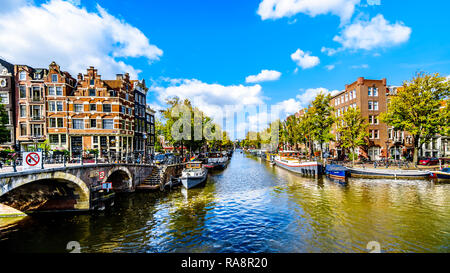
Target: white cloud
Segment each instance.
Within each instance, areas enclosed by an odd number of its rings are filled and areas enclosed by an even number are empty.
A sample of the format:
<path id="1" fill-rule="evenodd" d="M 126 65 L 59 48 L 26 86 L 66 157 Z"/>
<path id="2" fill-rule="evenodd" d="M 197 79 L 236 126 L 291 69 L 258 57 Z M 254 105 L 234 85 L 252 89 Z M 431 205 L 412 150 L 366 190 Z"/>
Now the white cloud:
<path id="1" fill-rule="evenodd" d="M 268 81 L 274 81 L 278 80 L 281 76 L 281 73 L 277 71 L 273 70 L 263 70 L 257 75 L 253 75 L 246 77 L 246 83 L 256 83 Z"/>
<path id="2" fill-rule="evenodd" d="M 345 26 L 341 34 L 334 37 L 333 40 L 343 45 L 341 49 L 331 49 L 323 48 L 322 51 L 332 55 L 338 51 L 345 49 L 356 50 L 371 50 L 377 48 L 389 47 L 401 44 L 409 40 L 412 30 L 401 22 L 397 22 L 393 25 L 380 14 L 376 15 L 378 16 L 373 17 L 370 21 L 358 20 L 349 25 Z"/>
<path id="3" fill-rule="evenodd" d="M 333 70 L 335 67 L 335 65 L 327 65 L 324 67 L 328 70 Z"/>
<path id="4" fill-rule="evenodd" d="M 348 21 L 352 16 L 355 10 L 355 6 L 359 4 L 361 0 L 263 0 L 260 4 L 257 13 L 261 16 L 262 20 L 271 19 L 276 19 L 284 17 L 290 17 L 300 13 L 313 17 L 324 14 L 333 14 L 339 16 L 342 22 Z"/>
<path id="5" fill-rule="evenodd" d="M 128 72 L 135 78 L 140 71 L 125 63 L 123 59 L 130 57 L 134 58 L 141 57 L 146 58 L 149 62 L 157 60 L 163 55 L 162 50 L 150 43 L 148 38 L 138 29 L 121 20 L 114 17 L 101 7 L 97 6 L 97 12 L 90 12 L 83 8 L 78 6 L 76 1 L 52 0 L 40 6 L 27 5 L 0 14 L 0 41 L 9 41 L 5 43 L 0 43 L 0 55 L 9 61 L 15 63 L 26 64 L 37 67 L 45 67 L 52 61 L 56 61 L 64 70 L 68 70 L 74 76 L 85 71 L 88 66 L 95 66 L 104 77 L 112 77 L 116 74 Z"/>
<path id="6" fill-rule="evenodd" d="M 319 87 L 321 88 L 312 88 L 304 90 L 302 93 L 296 96 L 300 105 L 301 105 L 301 108 L 304 108 L 308 106 L 315 98 L 319 93 L 330 94 L 333 96 L 340 92 L 339 90 L 333 90 L 331 91 L 325 88 Z"/>
<path id="7" fill-rule="evenodd" d="M 313 56 L 309 55 L 311 54 L 310 52 L 306 52 L 306 53 L 300 49 L 296 49 L 298 50 L 292 54 L 291 55 L 291 59 L 295 62 L 296 62 L 298 66 L 302 67 L 302 69 L 306 69 L 311 68 L 319 64 L 320 60 L 317 56 Z"/>
<path id="8" fill-rule="evenodd" d="M 354 65 L 350 67 L 353 69 L 368 69 L 369 67 L 369 65 L 367 64 L 363 64 L 359 65 Z"/>

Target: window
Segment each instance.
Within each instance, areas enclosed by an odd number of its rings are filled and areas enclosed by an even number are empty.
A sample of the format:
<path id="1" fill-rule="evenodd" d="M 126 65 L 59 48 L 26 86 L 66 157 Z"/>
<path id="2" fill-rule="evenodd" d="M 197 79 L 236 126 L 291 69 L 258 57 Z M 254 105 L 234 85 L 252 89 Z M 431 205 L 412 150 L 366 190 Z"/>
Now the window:
<path id="1" fill-rule="evenodd" d="M 19 74 L 19 80 L 23 80 L 22 81 L 26 80 L 26 72 L 25 71 L 21 71 Z"/>
<path id="2" fill-rule="evenodd" d="M 26 112 L 26 105 L 21 105 L 19 106 L 20 110 L 20 117 L 26 117 L 27 113 Z"/>
<path id="3" fill-rule="evenodd" d="M 83 112 L 83 105 L 81 104 L 74 104 L 74 111 L 77 112 Z"/>
<path id="4" fill-rule="evenodd" d="M 22 85 L 20 85 L 19 88 L 19 98 L 24 99 L 22 98 L 26 98 L 26 86 Z"/>
<path id="5" fill-rule="evenodd" d="M 112 112 L 111 111 L 111 104 L 103 104 L 103 112 L 108 113 Z"/>
<path id="6" fill-rule="evenodd" d="M 56 103 L 58 113 L 59 112 L 63 111 L 63 102 L 62 101 L 57 101 Z"/>
<path id="7" fill-rule="evenodd" d="M 129 100 L 129 94 L 127 92 L 125 95 L 125 99 L 128 100 Z"/>
<path id="8" fill-rule="evenodd" d="M 374 110 L 378 110 L 378 103 L 379 102 L 375 101 L 374 100 L 373 105 Z"/>
<path id="9" fill-rule="evenodd" d="M 95 104 L 90 104 L 89 109 L 90 107 L 90 111 L 96 111 L 97 109 L 97 105 Z"/>
<path id="10" fill-rule="evenodd" d="M 378 125 L 379 124 L 378 121 L 378 117 L 377 116 L 373 116 L 373 124 Z"/>
<path id="11" fill-rule="evenodd" d="M 93 136 L 93 142 L 94 144 L 98 144 L 98 136 Z"/>
<path id="12" fill-rule="evenodd" d="M 373 102 L 372 101 L 368 101 L 368 110 L 373 110 Z"/>
<path id="13" fill-rule="evenodd" d="M 27 128 L 25 123 L 21 123 L 20 126 L 20 130 L 21 136 L 26 136 L 27 134 Z"/>
<path id="14" fill-rule="evenodd" d="M 391 139 L 393 138 L 393 129 L 388 129 L 388 138 Z"/>
<path id="15" fill-rule="evenodd" d="M 372 87 L 369 87 L 368 90 L 368 96 L 372 96 Z"/>
<path id="16" fill-rule="evenodd" d="M 52 74 L 52 82 L 55 82 L 53 83 L 58 82 L 58 75 L 56 74 Z"/>
<path id="17" fill-rule="evenodd" d="M 103 125 L 103 129 L 113 129 L 113 126 L 114 124 L 112 119 L 106 119 L 102 120 Z"/>
<path id="18" fill-rule="evenodd" d="M 378 96 L 378 88 L 375 88 L 374 86 L 373 91 L 373 96 Z"/>
<path id="19" fill-rule="evenodd" d="M 55 112 L 56 110 L 56 102 L 54 101 L 49 101 L 48 103 L 48 107 L 50 112 Z"/>
<path id="20" fill-rule="evenodd" d="M 97 123 L 96 119 L 91 119 L 90 122 L 90 128 L 96 128 L 97 127 Z"/>
<path id="21" fill-rule="evenodd" d="M 96 96 L 96 90 L 94 89 L 89 89 L 89 96 Z"/>
<path id="22" fill-rule="evenodd" d="M 90 81 L 90 86 L 94 86 L 95 85 L 95 81 L 96 80 L 92 79 Z"/>
<path id="23" fill-rule="evenodd" d="M 349 101 L 348 100 L 348 93 L 346 93 L 345 96 L 345 102 Z"/>
<path id="24" fill-rule="evenodd" d="M 63 94 L 62 87 L 56 87 L 56 95 L 58 96 L 62 96 Z"/>
<path id="25" fill-rule="evenodd" d="M 59 128 L 63 128 L 64 126 L 64 119 L 62 118 L 57 118 L 57 127 Z"/>
<path id="26" fill-rule="evenodd" d="M 61 141 L 61 145 L 63 145 L 67 144 L 67 139 L 66 135 L 62 135 L 64 134 L 60 135 Z"/>
<path id="27" fill-rule="evenodd" d="M 56 126 L 56 119 L 54 118 L 49 118 L 49 127 L 51 128 L 55 128 Z"/>
<path id="28" fill-rule="evenodd" d="M 0 95 L 0 103 L 3 104 L 9 104 L 9 93 L 7 92 L 1 92 Z"/>
<path id="29" fill-rule="evenodd" d="M 59 135 L 55 134 L 50 134 L 49 136 L 50 144 L 57 145 L 59 144 Z"/>
<path id="30" fill-rule="evenodd" d="M 356 90 L 351 91 L 353 92 L 353 98 L 356 99 Z"/>
<path id="31" fill-rule="evenodd" d="M 50 96 L 54 96 L 55 94 L 55 87 L 49 87 L 48 90 L 48 95 Z"/>
<path id="32" fill-rule="evenodd" d="M 73 129 L 84 129 L 84 120 L 82 119 L 74 119 L 72 120 L 73 124 Z"/>
<path id="33" fill-rule="evenodd" d="M 374 134 L 374 137 L 372 138 L 377 139 L 379 138 L 379 131 L 377 130 L 373 130 Z"/>
<path id="34" fill-rule="evenodd" d="M 31 127 L 32 131 L 32 135 L 36 137 L 41 137 L 42 135 L 42 125 L 40 124 L 32 124 Z"/>
<path id="35" fill-rule="evenodd" d="M 117 93 L 116 95 L 116 91 L 112 90 L 109 91 L 110 97 L 116 97 Z"/>

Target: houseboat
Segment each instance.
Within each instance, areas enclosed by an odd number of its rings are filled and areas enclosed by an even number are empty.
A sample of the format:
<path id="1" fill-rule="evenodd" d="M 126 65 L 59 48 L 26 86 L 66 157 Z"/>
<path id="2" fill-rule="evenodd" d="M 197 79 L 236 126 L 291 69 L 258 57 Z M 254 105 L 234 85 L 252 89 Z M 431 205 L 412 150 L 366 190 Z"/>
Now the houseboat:
<path id="1" fill-rule="evenodd" d="M 225 169 L 227 166 L 229 162 L 228 157 L 225 155 L 221 153 L 209 153 L 205 164 L 203 166 L 209 169 Z"/>
<path id="2" fill-rule="evenodd" d="M 275 165 L 288 170 L 302 175 L 320 177 L 323 173 L 323 167 L 322 163 L 315 161 L 302 162 L 300 159 L 300 153 L 295 151 L 282 151 L 278 155 L 274 157 L 274 161 Z"/>

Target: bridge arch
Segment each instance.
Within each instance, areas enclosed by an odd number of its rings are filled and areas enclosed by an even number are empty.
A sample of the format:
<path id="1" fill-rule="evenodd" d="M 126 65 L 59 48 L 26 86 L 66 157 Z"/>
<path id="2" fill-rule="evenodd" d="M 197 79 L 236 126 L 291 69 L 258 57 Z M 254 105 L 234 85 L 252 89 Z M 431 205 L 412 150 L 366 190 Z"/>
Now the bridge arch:
<path id="1" fill-rule="evenodd" d="M 117 166 L 108 171 L 108 172 L 106 176 L 107 178 L 106 182 L 111 182 L 114 191 L 128 191 L 132 189 L 133 185 L 132 186 L 133 180 L 133 176 L 129 170 L 128 168 L 121 166 Z"/>
<path id="2" fill-rule="evenodd" d="M 0 191 L 0 201 L 20 210 L 26 208 L 27 201 L 31 202 L 34 200 L 26 200 L 28 198 L 40 201 L 44 207 L 46 207 L 46 203 L 52 200 L 45 200 L 45 197 L 52 194 L 52 192 L 48 192 L 50 188 L 55 193 L 68 195 L 64 197 L 71 199 L 73 203 L 69 204 L 62 202 L 57 209 L 60 210 L 90 210 L 90 191 L 85 182 L 80 179 L 80 178 L 69 173 L 61 172 L 43 172 L 45 173 L 31 174 L 13 179 L 9 179 L 8 183 L 4 185 Z M 11 195 L 16 197 L 12 198 L 7 198 Z"/>

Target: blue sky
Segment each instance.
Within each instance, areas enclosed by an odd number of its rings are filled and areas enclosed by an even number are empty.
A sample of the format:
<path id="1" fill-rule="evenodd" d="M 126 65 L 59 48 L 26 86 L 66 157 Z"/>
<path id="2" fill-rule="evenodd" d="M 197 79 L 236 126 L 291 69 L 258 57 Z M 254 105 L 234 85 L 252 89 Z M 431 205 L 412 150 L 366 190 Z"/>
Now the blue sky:
<path id="1" fill-rule="evenodd" d="M 84 67 L 96 65 L 102 74 L 108 76 L 128 70 L 153 85 L 147 101 L 156 107 L 163 105 L 163 100 L 170 95 L 199 97 L 200 105 L 211 104 L 221 107 L 221 98 L 228 103 L 246 101 L 250 104 L 255 103 L 279 104 L 289 110 L 304 107 L 319 90 L 330 92 L 344 89 L 345 85 L 354 81 L 360 76 L 373 79 L 387 78 L 389 85 L 400 85 L 403 81 L 411 78 L 417 71 L 438 72 L 446 76 L 450 74 L 450 42 L 448 12 L 450 1 L 398 1 L 376 0 L 369 6 L 367 0 L 316 0 L 312 6 L 303 0 L 221 0 L 165 1 L 147 0 L 70 1 L 69 6 L 61 4 L 62 0 L 43 1 L 11 0 L 1 0 L 8 10 L 0 15 L 0 20 L 23 16 L 35 16 L 33 24 L 41 24 L 37 31 L 40 36 L 33 36 L 22 29 L 31 28 L 17 20 L 12 24 L 0 23 L 0 38 L 17 41 L 14 46 L 0 45 L 0 55 L 12 62 L 28 63 L 37 66 L 46 66 L 54 59 L 75 76 Z M 246 82 L 246 77 L 259 74 L 263 70 L 274 71 L 282 75 L 273 77 L 271 81 Z M 301 64 L 291 55 L 299 50 L 308 56 Z M 18 42 L 23 40 L 43 49 L 36 58 L 36 50 Z M 350 36 L 359 31 L 365 39 Z M 95 29 L 99 29 L 101 39 L 95 37 Z M 337 53 L 329 54 L 324 48 L 333 49 Z M 208 88 L 215 95 L 209 101 Z M 57 36 L 56 41 L 44 37 Z M 60 18 L 58 12 L 68 15 Z M 262 11 L 263 4 L 270 8 Z M 42 14 L 48 16 L 44 23 Z M 93 20 L 83 20 L 83 15 Z M 87 47 L 91 42 L 92 48 Z"/>

